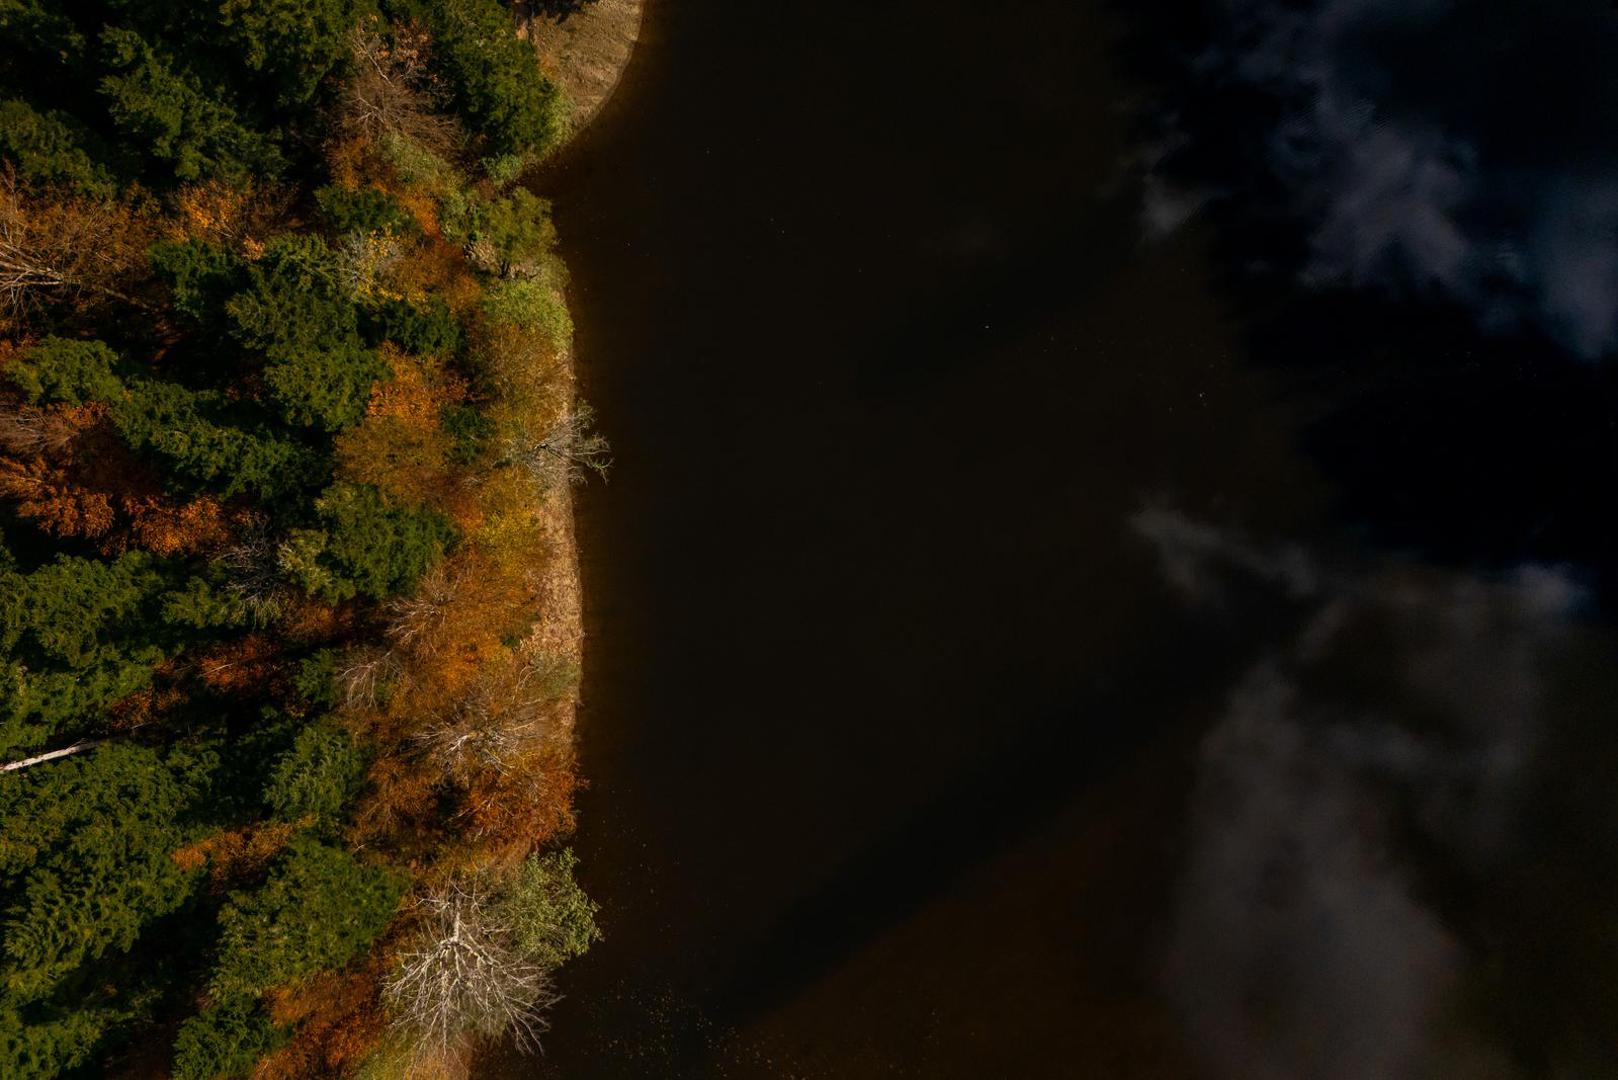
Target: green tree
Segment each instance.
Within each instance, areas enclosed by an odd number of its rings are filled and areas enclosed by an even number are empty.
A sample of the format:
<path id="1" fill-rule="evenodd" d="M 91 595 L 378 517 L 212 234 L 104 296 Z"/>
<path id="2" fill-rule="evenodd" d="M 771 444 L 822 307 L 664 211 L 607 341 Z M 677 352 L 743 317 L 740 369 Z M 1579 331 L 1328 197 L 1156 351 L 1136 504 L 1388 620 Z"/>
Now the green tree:
<path id="1" fill-rule="evenodd" d="M 29 574 L 0 569 L 0 755 L 38 746 L 56 730 L 80 727 L 98 710 L 150 684 L 153 667 L 165 657 L 165 651 L 153 636 L 155 610 L 164 582 L 147 554 L 133 551 L 110 563 L 65 556 Z"/>
<path id="2" fill-rule="evenodd" d="M 220 950 L 211 985 L 218 996 L 254 995 L 322 969 L 342 965 L 366 950 L 389 922 L 404 891 L 404 881 L 388 870 L 364 865 L 347 852 L 305 837 L 294 840 L 286 855 L 275 865 L 262 889 L 233 893 L 219 916 L 221 929 Z"/>
<path id="3" fill-rule="evenodd" d="M 201 327 L 221 336 L 229 329 L 223 307 L 242 286 L 242 260 L 229 251 L 200 239 L 159 243 L 149 250 L 149 259 L 158 276 L 170 285 L 174 307 Z"/>
<path id="4" fill-rule="evenodd" d="M 130 1012 L 91 1001 L 78 1001 L 68 1004 L 42 1003 L 23 1003 L 0 991 L 0 1074 L 11 1080 L 51 1080 L 88 1063 L 98 1043 L 111 1027 L 130 1018 Z"/>
<path id="5" fill-rule="evenodd" d="M 113 418 L 121 434 L 132 447 L 161 455 L 180 477 L 214 488 L 227 497 L 251 490 L 266 499 L 278 499 L 317 481 L 327 467 L 321 455 L 263 421 L 251 419 L 224 391 L 193 391 L 174 383 L 140 380 L 131 382 L 128 395 L 114 403 Z"/>
<path id="6" fill-rule="evenodd" d="M 0 6 L 0 39 L 6 43 L 6 48 L 0 51 L 0 73 L 7 85 L 24 91 L 39 92 L 41 76 L 60 75 L 83 66 L 87 41 L 62 4 L 53 0 L 5 0 Z"/>
<path id="7" fill-rule="evenodd" d="M 259 1058 L 273 1050 L 286 1040 L 288 1033 L 276 1027 L 253 1000 L 245 998 L 236 998 L 192 1016 L 181 1025 L 174 1044 L 173 1080 L 215 1080 L 219 1078 L 247 1076 Z"/>
<path id="8" fill-rule="evenodd" d="M 274 174 L 283 166 L 279 150 L 272 139 L 242 123 L 230 101 L 231 95 L 221 86 L 209 85 L 131 29 L 110 26 L 101 35 L 110 73 L 102 79 L 100 89 L 116 129 L 149 157 L 166 164 L 176 179 L 191 180 L 210 177 Z"/>
<path id="9" fill-rule="evenodd" d="M 112 195 L 113 185 L 106 169 L 94 162 L 84 148 L 87 134 L 70 114 L 57 110 L 39 112 L 22 99 L 0 101 L 0 156 L 13 164 L 19 176 L 31 182 L 69 184 L 88 194 L 103 196 Z"/>
<path id="10" fill-rule="evenodd" d="M 242 627 L 251 623 L 258 612 L 246 595 L 201 576 L 194 576 L 187 579 L 183 586 L 167 593 L 163 597 L 162 620 L 170 625 L 198 630 Z"/>
<path id="11" fill-rule="evenodd" d="M 107 345 L 97 341 L 81 341 L 52 336 L 46 338 L 1 369 L 5 377 L 19 389 L 30 403 L 62 403 L 77 405 L 87 401 L 115 401 L 122 395 L 123 384 L 113 372 L 119 358 Z"/>
<path id="12" fill-rule="evenodd" d="M 363 785 L 367 756 L 345 729 L 327 719 L 310 724 L 300 731 L 291 748 L 276 761 L 265 788 L 265 802 L 276 816 L 285 820 L 297 820 L 308 815 L 327 825 L 337 821 L 345 807 Z"/>
<path id="13" fill-rule="evenodd" d="M 266 355 L 265 379 L 288 422 L 337 432 L 362 420 L 373 383 L 387 374 L 386 366 L 361 340 L 357 307 L 343 285 L 338 259 L 322 240 L 313 236 L 284 236 L 268 245 L 263 257 L 248 269 L 248 286 L 226 304 L 240 342 Z"/>
<path id="14" fill-rule="evenodd" d="M 432 66 L 450 89 L 455 109 L 473 131 L 484 136 L 495 154 L 544 153 L 557 144 L 566 132 L 567 105 L 561 90 L 540 71 L 531 46 L 514 36 L 510 12 L 497 0 L 405 0 L 394 6 L 428 26 L 433 39 Z"/>
<path id="15" fill-rule="evenodd" d="M 169 857 L 183 839 L 178 821 L 196 793 L 184 774 L 170 767 L 155 751 L 139 746 L 109 744 L 49 767 L 27 771 L 0 784 L 0 875 L 6 899 L 4 933 L 4 988 L 19 1001 L 40 997 L 87 961 L 112 950 L 128 950 L 150 920 L 178 909 L 185 901 L 194 880 Z"/>
<path id="16" fill-rule="evenodd" d="M 267 74 L 274 84 L 276 106 L 302 105 L 314 98 L 322 83 L 347 60 L 350 51 L 349 34 L 369 5 L 353 0 L 224 0 L 218 9 L 227 40 L 236 47 L 247 68 Z"/>
<path id="17" fill-rule="evenodd" d="M 5 366 L 4 374 L 33 403 L 107 402 L 118 430 L 132 448 L 150 451 L 166 458 L 175 471 L 199 484 L 218 486 L 227 497 L 251 489 L 265 498 L 277 498 L 319 478 L 321 461 L 311 449 L 256 419 L 222 391 L 194 391 L 177 384 L 139 377 L 119 378 L 119 357 L 104 344 L 51 337 Z"/>
<path id="18" fill-rule="evenodd" d="M 329 488 L 315 504 L 326 529 L 320 560 L 335 580 L 328 590 L 333 599 L 343 599 L 358 593 L 378 600 L 410 589 L 441 556 L 455 534 L 445 517 L 434 510 L 393 506 L 375 486 L 340 483 Z"/>

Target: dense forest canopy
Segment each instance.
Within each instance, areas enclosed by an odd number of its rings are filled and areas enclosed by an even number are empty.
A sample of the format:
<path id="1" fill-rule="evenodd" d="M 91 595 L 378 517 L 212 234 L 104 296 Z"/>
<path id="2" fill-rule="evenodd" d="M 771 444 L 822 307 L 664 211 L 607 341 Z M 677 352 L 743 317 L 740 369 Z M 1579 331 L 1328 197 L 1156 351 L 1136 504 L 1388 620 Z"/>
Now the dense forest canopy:
<path id="1" fill-rule="evenodd" d="M 605 462 L 565 372 L 570 333 L 547 204 L 514 181 L 566 134 L 568 108 L 497 0 L 0 0 L 0 765 L 0 1053 L 0 1075 L 281 1076 L 437 1074 L 451 1068 L 471 1039 L 536 1033 L 556 968 L 595 938 L 594 906 L 574 885 L 572 854 L 553 845 L 571 827 L 573 659 L 534 628 L 545 610 L 551 515 L 562 485 Z"/>

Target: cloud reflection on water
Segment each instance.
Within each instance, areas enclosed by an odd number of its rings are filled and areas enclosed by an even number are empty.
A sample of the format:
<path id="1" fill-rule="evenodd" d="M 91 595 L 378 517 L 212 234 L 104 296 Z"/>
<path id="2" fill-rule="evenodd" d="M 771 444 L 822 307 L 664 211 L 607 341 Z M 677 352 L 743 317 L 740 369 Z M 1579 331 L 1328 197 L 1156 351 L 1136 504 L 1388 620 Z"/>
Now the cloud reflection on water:
<path id="1" fill-rule="evenodd" d="M 1544 4 L 1434 0 L 1324 0 L 1296 5 L 1266 0 L 1223 0 L 1215 39 L 1196 60 L 1194 81 L 1203 91 L 1245 90 L 1269 99 L 1271 105 L 1234 121 L 1268 124 L 1253 142 L 1265 160 L 1248 164 L 1264 171 L 1309 235 L 1298 278 L 1309 287 L 1347 285 L 1402 296 L 1440 295 L 1467 305 L 1487 329 L 1537 328 L 1583 359 L 1595 359 L 1618 348 L 1618 33 L 1618 16 L 1604 0 L 1566 0 Z M 1194 175 L 1179 189 L 1155 176 L 1147 185 L 1145 219 L 1149 231 L 1175 227 L 1198 198 L 1252 199 L 1255 193 L 1243 177 Z M 1168 147 L 1229 138 L 1231 133 L 1207 129 L 1188 111 L 1169 124 Z"/>
<path id="2" fill-rule="evenodd" d="M 1542 929 L 1492 888 L 1495 877 L 1516 875 L 1542 812 L 1547 744 L 1563 738 L 1551 671 L 1583 600 L 1578 585 L 1560 570 L 1529 566 L 1506 578 L 1487 578 L 1386 559 L 1371 565 L 1329 566 L 1295 546 L 1271 547 L 1155 507 L 1136 515 L 1134 529 L 1159 551 L 1166 580 L 1196 604 L 1224 605 L 1241 589 L 1284 590 L 1307 607 L 1299 630 L 1285 646 L 1251 660 L 1200 744 L 1185 858 L 1167 935 L 1162 977 L 1189 1033 L 1221 1074 L 1251 1080 L 1377 1080 L 1397 1077 L 1522 1075 L 1492 1019 L 1469 998 L 1491 971 L 1517 993 L 1512 957 L 1492 953 L 1489 938 L 1505 930 L 1529 940 Z M 1563 1052 L 1588 1066 L 1587 1050 Z"/>

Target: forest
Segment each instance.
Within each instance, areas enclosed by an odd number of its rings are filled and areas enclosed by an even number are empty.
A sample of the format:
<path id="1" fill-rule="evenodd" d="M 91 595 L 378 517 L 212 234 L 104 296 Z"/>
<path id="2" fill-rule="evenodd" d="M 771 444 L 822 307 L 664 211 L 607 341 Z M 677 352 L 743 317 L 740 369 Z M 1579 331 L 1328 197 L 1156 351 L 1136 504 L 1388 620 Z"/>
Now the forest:
<path id="1" fill-rule="evenodd" d="M 0 0 L 0 769 L 0 1076 L 210 1077 L 455 1076 L 478 1040 L 535 1040 L 560 967 L 600 936 L 565 840 L 572 826 L 577 650 L 545 623 L 568 569 L 557 537 L 568 486 L 607 463 L 568 373 L 571 330 L 548 205 L 518 181 L 566 136 L 568 107 L 496 0 Z"/>

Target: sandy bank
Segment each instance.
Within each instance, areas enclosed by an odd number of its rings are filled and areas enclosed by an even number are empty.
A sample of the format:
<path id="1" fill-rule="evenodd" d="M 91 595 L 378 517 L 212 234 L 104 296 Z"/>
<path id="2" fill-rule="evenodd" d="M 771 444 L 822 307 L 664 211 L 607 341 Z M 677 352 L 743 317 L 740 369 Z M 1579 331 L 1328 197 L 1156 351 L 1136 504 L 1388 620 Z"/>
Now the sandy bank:
<path id="1" fill-rule="evenodd" d="M 541 67 L 562 86 L 574 106 L 573 123 L 576 130 L 588 123 L 612 94 L 629 62 L 640 31 L 645 0 L 599 0 L 593 6 L 560 22 L 541 16 L 526 16 L 519 4 L 519 34 L 534 42 Z"/>

